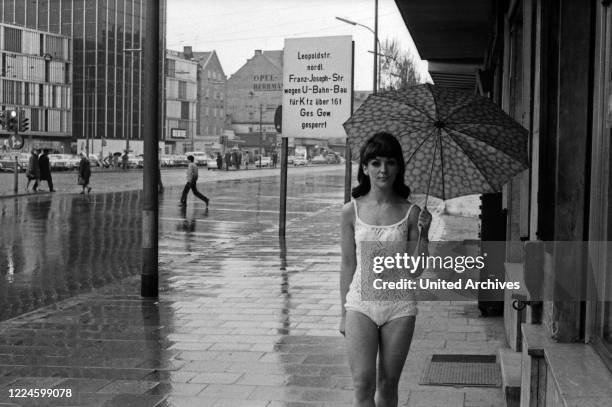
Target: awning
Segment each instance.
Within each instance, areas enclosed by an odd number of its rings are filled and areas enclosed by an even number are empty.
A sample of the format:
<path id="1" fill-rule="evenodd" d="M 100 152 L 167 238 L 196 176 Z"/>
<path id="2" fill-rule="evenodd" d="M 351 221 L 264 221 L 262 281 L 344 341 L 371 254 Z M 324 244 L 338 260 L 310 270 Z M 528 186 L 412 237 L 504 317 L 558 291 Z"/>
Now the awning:
<path id="1" fill-rule="evenodd" d="M 486 51 L 491 42 L 493 22 L 493 0 L 394 0 L 415 43 L 421 58 L 429 62 L 429 70 L 434 83 L 444 86 L 475 90 L 477 69 L 482 68 Z"/>

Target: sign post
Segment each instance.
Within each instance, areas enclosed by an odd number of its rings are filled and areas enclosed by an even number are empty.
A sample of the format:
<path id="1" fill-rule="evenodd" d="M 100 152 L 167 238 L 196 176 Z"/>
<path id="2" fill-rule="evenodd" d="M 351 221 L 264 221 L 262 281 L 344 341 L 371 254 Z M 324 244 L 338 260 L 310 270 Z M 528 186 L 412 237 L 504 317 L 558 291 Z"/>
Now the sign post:
<path id="1" fill-rule="evenodd" d="M 345 137 L 346 134 L 342 125 L 351 115 L 352 66 L 352 36 L 334 36 L 330 37 L 285 39 L 283 74 L 283 102 L 282 123 L 283 137 L 322 139 Z"/>

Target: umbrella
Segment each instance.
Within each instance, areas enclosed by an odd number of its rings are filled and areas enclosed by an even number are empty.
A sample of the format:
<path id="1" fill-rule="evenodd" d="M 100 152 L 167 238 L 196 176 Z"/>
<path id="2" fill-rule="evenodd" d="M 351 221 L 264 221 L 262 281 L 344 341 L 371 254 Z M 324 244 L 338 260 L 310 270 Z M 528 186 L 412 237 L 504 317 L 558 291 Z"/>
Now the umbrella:
<path id="1" fill-rule="evenodd" d="M 424 84 L 401 90 L 384 91 L 370 96 L 344 124 L 353 157 L 359 157 L 359 150 L 365 141 L 377 132 L 386 131 L 395 135 L 401 144 L 406 162 L 405 181 L 412 191 L 434 196 L 445 200 L 464 195 L 497 192 L 514 176 L 528 168 L 527 153 L 528 132 L 492 102 L 486 98 L 459 90 Z"/>

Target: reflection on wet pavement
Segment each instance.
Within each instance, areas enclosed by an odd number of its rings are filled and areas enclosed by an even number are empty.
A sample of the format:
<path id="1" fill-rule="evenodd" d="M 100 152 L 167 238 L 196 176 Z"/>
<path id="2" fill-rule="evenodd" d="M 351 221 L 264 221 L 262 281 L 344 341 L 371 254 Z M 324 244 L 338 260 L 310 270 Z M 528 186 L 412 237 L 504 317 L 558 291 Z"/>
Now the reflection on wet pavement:
<path id="1" fill-rule="evenodd" d="M 337 295 L 340 260 L 338 223 L 342 201 L 343 174 L 295 178 L 289 188 L 287 239 L 279 239 L 276 225 L 278 217 L 277 179 L 271 178 L 238 183 L 208 184 L 200 190 L 212 199 L 208 214 L 201 203 L 191 200 L 185 210 L 178 207 L 178 189 L 166 193 L 160 205 L 160 301 L 142 300 L 139 295 L 140 277 L 136 275 L 14 319 L 0 324 L 0 403 L 17 403 L 8 397 L 7 388 L 72 388 L 74 397 L 49 400 L 19 400 L 18 405 L 53 406 L 116 406 L 347 407 L 351 404 L 352 385 L 342 337 L 337 333 L 339 306 Z M 446 407 L 479 405 L 496 406 L 503 403 L 499 389 L 423 388 L 417 383 L 430 353 L 493 353 L 501 345 L 503 329 L 500 320 L 479 321 L 475 304 L 421 303 L 415 336 L 400 388 L 400 405 L 423 406 L 421 400 L 434 394 Z M 106 217 L 117 216 L 105 230 L 126 231 L 131 216 L 128 210 L 112 210 L 100 204 L 78 209 L 92 220 L 72 223 L 58 218 L 71 216 L 67 205 L 61 216 L 52 200 L 45 230 L 77 230 L 80 237 L 69 241 L 84 244 L 84 226 Z M 72 258 L 75 271 L 81 263 L 93 267 L 84 281 L 99 281 L 90 256 L 107 265 L 122 263 L 107 246 L 114 240 L 108 235 L 87 248 L 73 249 L 73 256 L 68 248 L 58 249 L 57 262 Z M 12 276 L 23 287 L 38 287 L 42 284 L 33 262 L 28 265 L 29 274 L 22 275 L 23 265 Z M 111 246 L 120 253 L 139 252 L 136 233 Z M 22 234 L 12 231 L 12 246 L 3 242 L 2 250 L 24 251 Z M 33 222 L 22 213 L 15 224 L 33 231 Z M 138 211 L 138 199 L 121 198 Z M 48 252 L 59 243 L 46 242 Z M 13 263 L 24 265 L 23 255 Z M 117 197 L 104 202 L 115 205 Z M 33 298 L 36 290 L 25 290 Z M 57 283 L 61 278 L 44 280 Z"/>
<path id="2" fill-rule="evenodd" d="M 140 273 L 141 239 L 141 204 L 139 191 L 80 195 L 43 196 L 0 200 L 0 320 L 4 320 L 126 277 Z M 206 239 L 204 246 L 210 249 L 270 228 L 276 228 L 278 220 L 278 177 L 271 177 L 203 184 L 207 194 L 211 196 L 214 216 L 209 217 L 201 202 L 190 201 L 188 207 L 182 209 L 177 205 L 180 189 L 169 187 L 160 202 L 160 239 L 164 242 L 160 250 L 162 254 L 186 254 L 203 249 L 202 239 Z M 320 180 L 310 181 L 304 174 L 296 177 L 289 190 L 290 198 L 334 188 L 333 183 L 323 175 Z M 301 199 L 289 199 L 287 220 L 306 215 L 329 202 L 313 202 Z M 201 239 L 185 239 L 185 234 Z"/>

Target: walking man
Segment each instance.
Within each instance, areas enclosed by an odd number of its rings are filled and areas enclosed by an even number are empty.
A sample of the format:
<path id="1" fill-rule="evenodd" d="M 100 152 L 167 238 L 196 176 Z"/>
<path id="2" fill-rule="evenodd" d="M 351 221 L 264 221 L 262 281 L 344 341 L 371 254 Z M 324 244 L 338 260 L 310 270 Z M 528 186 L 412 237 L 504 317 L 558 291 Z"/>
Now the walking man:
<path id="1" fill-rule="evenodd" d="M 42 152 L 38 159 L 39 163 L 40 175 L 41 184 L 43 180 L 47 181 L 48 186 L 50 192 L 55 192 L 53 185 L 52 177 L 50 167 L 49 158 L 47 154 L 47 150 L 42 150 Z"/>
<path id="2" fill-rule="evenodd" d="M 206 203 L 206 209 L 208 209 L 209 199 L 198 191 L 196 185 L 198 177 L 198 168 L 194 161 L 194 156 L 190 154 L 187 158 L 189 162 L 187 169 L 186 178 L 186 184 L 183 191 L 180 202 L 180 206 L 186 206 L 187 200 L 187 196 L 190 189 L 194 194 L 197 197 Z"/>
<path id="3" fill-rule="evenodd" d="M 30 181 L 34 181 L 33 190 L 35 192 L 37 192 L 40 176 L 40 170 L 38 157 L 38 153 L 36 149 L 31 150 L 31 155 L 29 159 L 26 175 L 27 181 L 26 187 L 26 191 L 30 190 L 29 189 Z"/>

